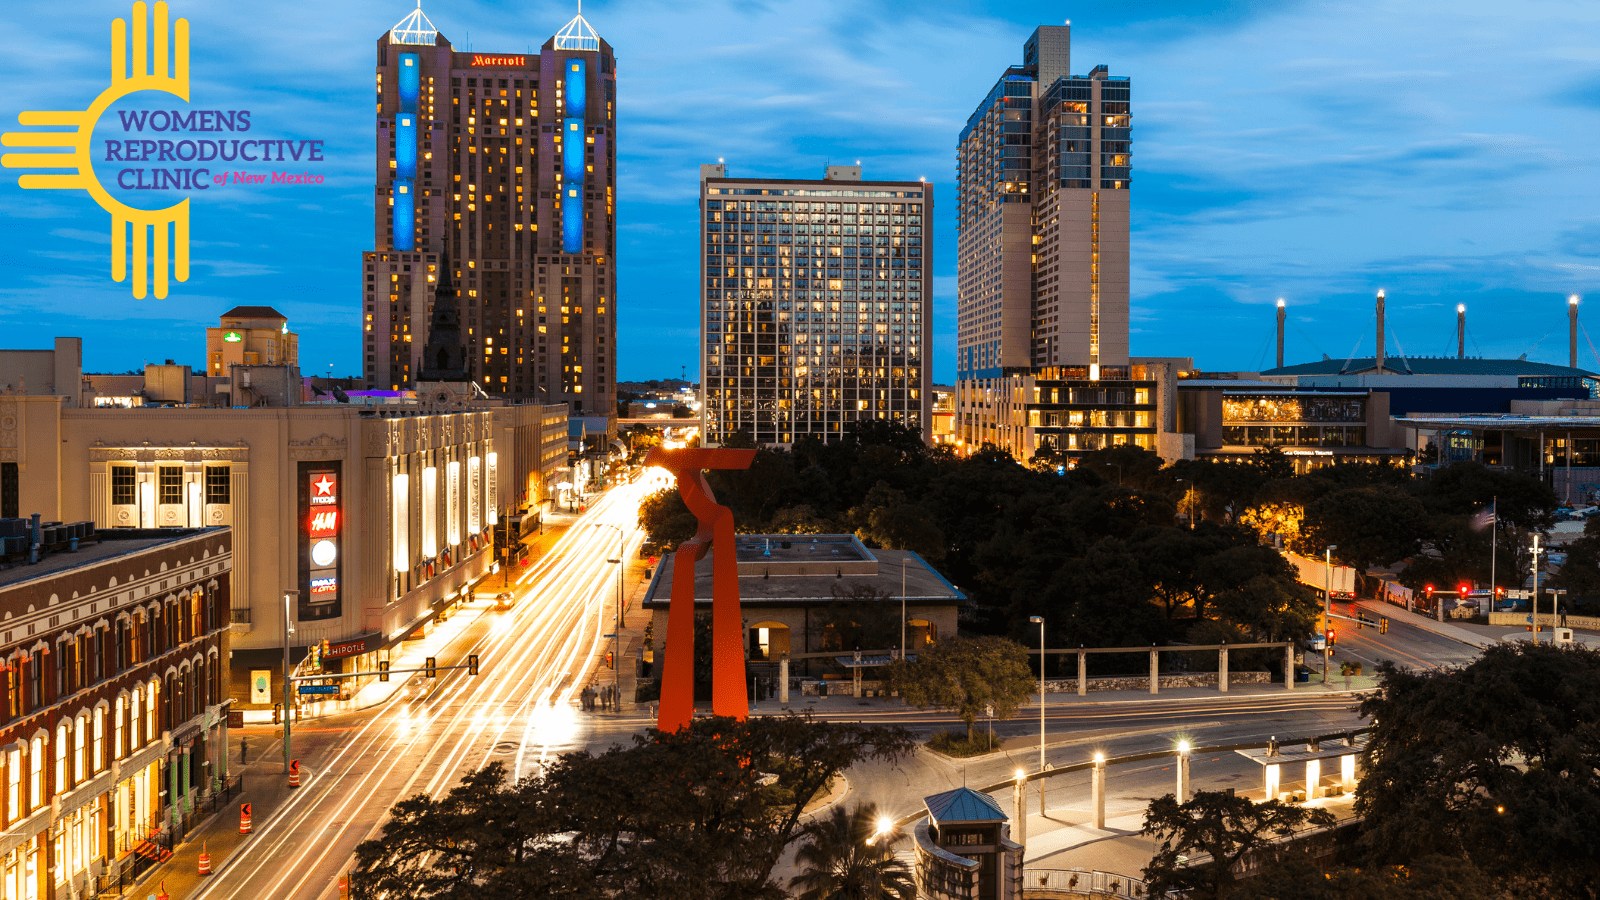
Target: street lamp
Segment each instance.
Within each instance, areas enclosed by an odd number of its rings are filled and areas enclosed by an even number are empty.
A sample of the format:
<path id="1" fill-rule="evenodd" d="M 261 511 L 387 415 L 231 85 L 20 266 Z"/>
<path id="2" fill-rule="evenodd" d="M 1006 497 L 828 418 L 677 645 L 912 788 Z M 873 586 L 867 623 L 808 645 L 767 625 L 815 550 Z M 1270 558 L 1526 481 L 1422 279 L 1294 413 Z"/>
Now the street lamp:
<path id="1" fill-rule="evenodd" d="M 1045 730 L 1046 726 L 1045 709 L 1045 622 L 1042 616 L 1031 616 L 1029 622 L 1039 626 L 1040 634 L 1040 723 L 1039 768 L 1043 773 L 1045 765 Z M 1043 789 L 1041 782 L 1041 792 Z"/>
<path id="2" fill-rule="evenodd" d="M 291 746 L 293 688 L 292 673 L 290 667 L 290 639 L 295 633 L 291 617 L 291 605 L 299 594 L 299 590 L 285 590 L 283 597 L 283 620 L 284 626 L 283 649 L 283 703 L 284 725 L 284 773 L 289 774 L 292 753 Z"/>
<path id="3" fill-rule="evenodd" d="M 1540 572 L 1539 559 L 1540 549 L 1539 544 L 1541 535 L 1535 532 L 1532 536 L 1532 580 L 1531 613 L 1532 630 L 1534 634 L 1533 642 L 1537 644 L 1540 640 L 1540 623 L 1538 619 L 1539 576 Z"/>
<path id="4" fill-rule="evenodd" d="M 1327 545 L 1325 552 L 1325 585 L 1324 608 L 1324 632 L 1323 636 L 1324 650 L 1324 664 L 1322 676 L 1323 683 L 1327 684 L 1331 657 L 1331 645 L 1329 641 L 1327 632 L 1331 631 L 1331 553 L 1337 549 L 1337 545 Z"/>

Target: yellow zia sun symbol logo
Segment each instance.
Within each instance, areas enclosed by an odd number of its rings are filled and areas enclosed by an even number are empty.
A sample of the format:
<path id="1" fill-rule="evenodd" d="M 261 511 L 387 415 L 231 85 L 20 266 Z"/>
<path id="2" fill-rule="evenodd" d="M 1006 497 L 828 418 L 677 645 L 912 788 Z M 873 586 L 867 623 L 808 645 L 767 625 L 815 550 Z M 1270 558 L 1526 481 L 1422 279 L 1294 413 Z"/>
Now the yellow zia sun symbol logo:
<path id="1" fill-rule="evenodd" d="M 181 282 L 189 278 L 189 199 L 161 210 L 139 210 L 115 200 L 98 180 L 91 164 L 90 143 L 99 118 L 117 101 L 139 90 L 163 91 L 189 102 L 189 65 L 188 20 L 179 18 L 173 25 L 169 43 L 167 2 L 154 3 L 154 27 L 150 28 L 146 2 L 133 3 L 131 17 L 135 23 L 131 53 L 128 47 L 129 21 L 115 19 L 112 26 L 111 83 L 85 111 L 26 111 L 19 113 L 19 125 L 74 129 L 69 131 L 4 133 L 0 143 L 9 147 L 52 148 L 71 152 L 6 153 L 0 161 L 6 168 L 72 169 L 71 174 L 24 174 L 19 177 L 20 188 L 38 190 L 86 190 L 99 206 L 111 214 L 112 276 L 117 283 L 128 279 L 130 226 L 133 270 L 132 294 L 136 299 L 147 296 L 149 267 L 153 260 L 155 297 L 164 299 L 168 293 L 168 260 L 170 251 L 173 278 Z"/>

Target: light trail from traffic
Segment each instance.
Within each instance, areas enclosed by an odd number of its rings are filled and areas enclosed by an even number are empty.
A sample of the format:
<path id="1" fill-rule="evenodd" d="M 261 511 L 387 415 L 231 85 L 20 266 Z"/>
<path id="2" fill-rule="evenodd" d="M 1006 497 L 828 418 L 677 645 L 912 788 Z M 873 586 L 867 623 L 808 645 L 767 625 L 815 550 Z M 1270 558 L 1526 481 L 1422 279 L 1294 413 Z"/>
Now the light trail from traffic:
<path id="1" fill-rule="evenodd" d="M 556 753 L 574 746 L 582 731 L 572 704 L 603 649 L 606 613 L 619 575 L 607 560 L 618 550 L 616 529 L 623 533 L 623 560 L 638 547 L 637 509 L 646 494 L 672 483 L 666 474 L 650 469 L 637 482 L 607 491 L 561 538 L 539 563 L 516 579 L 517 602 L 460 654 L 478 653 L 481 676 L 450 675 L 415 695 L 403 689 L 375 708 L 354 715 L 367 719 L 320 758 L 297 794 L 257 830 L 257 836 L 194 896 L 211 900 L 298 898 L 336 895 L 335 883 L 360 841 L 376 834 L 393 803 L 420 790 L 439 796 L 465 773 L 511 753 L 509 773 L 518 778 Z"/>

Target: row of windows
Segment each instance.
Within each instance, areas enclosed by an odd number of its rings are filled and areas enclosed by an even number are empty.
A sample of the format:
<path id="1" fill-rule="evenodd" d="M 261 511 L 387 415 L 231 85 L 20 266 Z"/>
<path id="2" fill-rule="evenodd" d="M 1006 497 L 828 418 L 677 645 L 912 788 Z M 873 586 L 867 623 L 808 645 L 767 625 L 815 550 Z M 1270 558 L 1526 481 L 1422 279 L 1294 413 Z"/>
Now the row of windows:
<path id="1" fill-rule="evenodd" d="M 1366 445 L 1366 426 L 1224 426 L 1222 430 L 1223 445 L 1262 447 L 1287 446 L 1360 447 Z"/>
<path id="2" fill-rule="evenodd" d="M 139 608 L 129 617 L 118 618 L 107 626 L 105 622 L 88 633 L 59 638 L 53 646 L 31 654 L 16 654 L 7 662 L 0 686 L 0 711 L 5 722 L 23 717 L 169 651 L 224 626 L 218 593 L 213 587 L 169 599 L 154 610 Z"/>
<path id="3" fill-rule="evenodd" d="M 3 816 L 6 828 L 50 804 L 52 798 L 90 780 L 140 748 L 160 739 L 162 733 L 199 714 L 220 697 L 222 664 L 214 657 L 175 674 L 141 684 L 109 706 L 97 707 L 91 715 L 80 715 L 58 724 L 52 736 L 41 735 L 17 744 L 3 754 L 0 782 L 5 785 Z M 53 757 L 54 765 L 47 770 L 47 762 Z"/>
<path id="4" fill-rule="evenodd" d="M 184 504 L 183 487 L 184 466 L 157 466 L 157 503 L 162 504 Z M 206 466 L 204 474 L 204 503 L 209 504 L 230 504 L 231 466 Z M 112 505 L 132 505 L 137 503 L 137 471 L 135 466 L 111 466 Z"/>

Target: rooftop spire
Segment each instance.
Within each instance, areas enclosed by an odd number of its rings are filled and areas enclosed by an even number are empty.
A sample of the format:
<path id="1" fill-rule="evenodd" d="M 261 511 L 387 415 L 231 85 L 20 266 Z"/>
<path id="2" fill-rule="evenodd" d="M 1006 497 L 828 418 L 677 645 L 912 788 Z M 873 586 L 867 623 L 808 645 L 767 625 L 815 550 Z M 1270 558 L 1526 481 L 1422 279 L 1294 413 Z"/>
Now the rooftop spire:
<path id="1" fill-rule="evenodd" d="M 554 35 L 554 50 L 599 51 L 599 36 L 581 14 L 581 0 L 579 0 L 578 14 Z"/>
<path id="2" fill-rule="evenodd" d="M 417 7 L 390 30 L 390 39 L 392 44 L 421 45 L 434 45 L 437 35 L 437 30 L 421 9 L 421 0 L 417 0 Z"/>

